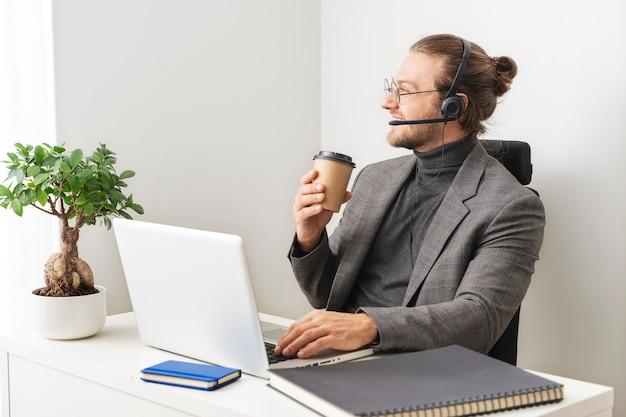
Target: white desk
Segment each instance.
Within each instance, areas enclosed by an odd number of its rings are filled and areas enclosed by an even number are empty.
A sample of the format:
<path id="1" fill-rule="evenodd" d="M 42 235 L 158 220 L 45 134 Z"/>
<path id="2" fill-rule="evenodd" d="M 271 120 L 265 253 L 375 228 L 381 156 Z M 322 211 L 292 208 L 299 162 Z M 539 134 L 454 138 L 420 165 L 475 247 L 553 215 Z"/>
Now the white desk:
<path id="1" fill-rule="evenodd" d="M 241 380 L 218 390 L 208 392 L 148 383 L 139 380 L 139 370 L 164 360 L 173 359 L 190 360 L 173 354 L 144 346 L 138 338 L 133 313 L 109 316 L 102 332 L 91 338 L 75 341 L 51 341 L 26 331 L 14 331 L 0 336 L 0 383 L 2 417 L 63 416 L 89 416 L 93 417 L 128 416 L 172 417 L 193 416 L 315 416 L 319 415 L 266 386 L 266 380 L 244 374 Z M 561 403 L 505 412 L 507 417 L 562 416 L 608 417 L 612 415 L 613 388 L 556 376 L 538 373 L 565 385 L 565 398 Z"/>

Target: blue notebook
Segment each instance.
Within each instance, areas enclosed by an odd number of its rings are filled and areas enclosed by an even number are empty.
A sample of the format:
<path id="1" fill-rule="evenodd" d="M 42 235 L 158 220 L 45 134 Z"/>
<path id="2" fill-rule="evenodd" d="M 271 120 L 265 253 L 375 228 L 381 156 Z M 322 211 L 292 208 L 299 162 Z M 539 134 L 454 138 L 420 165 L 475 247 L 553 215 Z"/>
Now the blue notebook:
<path id="1" fill-rule="evenodd" d="M 150 367 L 146 368 L 141 371 L 143 375 L 141 379 L 147 382 L 159 383 L 169 385 L 205 390 L 214 390 L 235 381 L 241 377 L 241 370 L 214 365 L 193 363 L 180 361 L 169 360 Z"/>

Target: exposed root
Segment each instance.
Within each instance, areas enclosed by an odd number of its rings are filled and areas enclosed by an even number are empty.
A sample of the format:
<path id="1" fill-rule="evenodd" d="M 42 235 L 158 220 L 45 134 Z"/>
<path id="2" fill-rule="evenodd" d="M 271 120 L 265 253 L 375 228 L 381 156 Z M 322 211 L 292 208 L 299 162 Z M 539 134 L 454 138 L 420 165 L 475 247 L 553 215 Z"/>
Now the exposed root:
<path id="1" fill-rule="evenodd" d="M 92 270 L 86 262 L 79 258 L 67 259 L 63 252 L 59 252 L 50 256 L 44 267 L 44 272 L 46 287 L 39 290 L 39 295 L 60 297 L 67 296 L 83 295 L 97 293 L 97 291 L 94 286 L 94 280 Z"/>

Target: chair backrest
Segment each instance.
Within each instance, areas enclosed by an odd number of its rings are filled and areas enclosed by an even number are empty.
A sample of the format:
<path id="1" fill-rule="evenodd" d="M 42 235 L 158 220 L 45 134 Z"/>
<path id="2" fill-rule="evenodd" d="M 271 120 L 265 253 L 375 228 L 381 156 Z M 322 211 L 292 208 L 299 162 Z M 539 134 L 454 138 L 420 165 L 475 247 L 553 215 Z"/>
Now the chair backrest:
<path id="1" fill-rule="evenodd" d="M 530 147 L 527 143 L 519 141 L 491 140 L 480 140 L 480 142 L 489 155 L 500 161 L 505 168 L 515 176 L 522 185 L 528 185 L 532 177 L 532 166 L 530 154 Z M 520 310 L 519 307 L 504 332 L 488 353 L 489 356 L 503 361 L 516 366 L 517 362 L 517 346 Z M 539 195 L 536 190 L 529 188 L 530 190 Z"/>
<path id="2" fill-rule="evenodd" d="M 530 147 L 528 143 L 519 141 L 491 140 L 479 140 L 489 155 L 501 162 L 509 172 L 515 176 L 522 185 L 528 185 L 532 178 L 532 168 Z"/>

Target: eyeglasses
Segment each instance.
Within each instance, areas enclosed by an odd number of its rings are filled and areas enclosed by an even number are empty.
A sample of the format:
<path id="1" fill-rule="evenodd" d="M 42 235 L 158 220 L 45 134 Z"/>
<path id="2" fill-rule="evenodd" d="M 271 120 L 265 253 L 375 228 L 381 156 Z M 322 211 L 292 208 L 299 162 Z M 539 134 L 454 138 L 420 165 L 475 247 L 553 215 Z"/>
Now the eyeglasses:
<path id="1" fill-rule="evenodd" d="M 413 92 L 400 92 L 398 86 L 395 82 L 393 78 L 391 78 L 391 81 L 384 79 L 384 90 L 387 95 L 393 94 L 396 104 L 399 104 L 401 96 L 408 95 L 419 94 L 433 92 L 440 92 L 446 90 L 441 90 L 437 89 L 433 90 L 429 90 Z"/>

